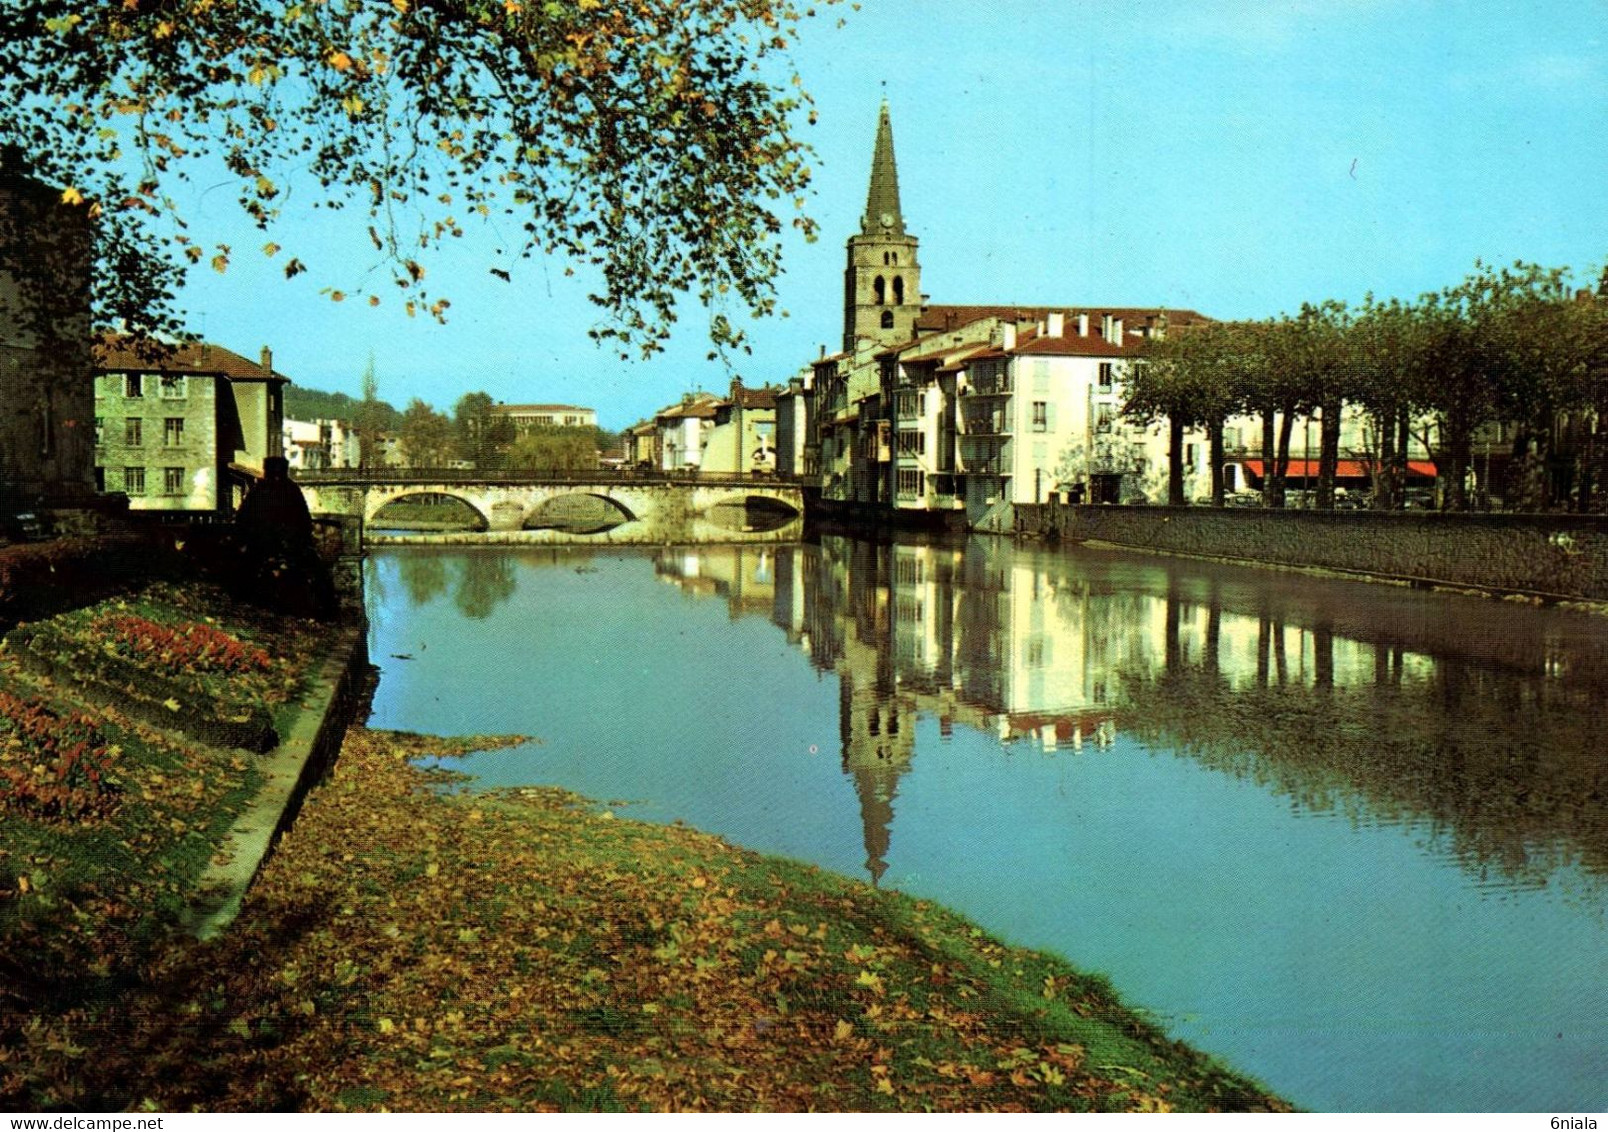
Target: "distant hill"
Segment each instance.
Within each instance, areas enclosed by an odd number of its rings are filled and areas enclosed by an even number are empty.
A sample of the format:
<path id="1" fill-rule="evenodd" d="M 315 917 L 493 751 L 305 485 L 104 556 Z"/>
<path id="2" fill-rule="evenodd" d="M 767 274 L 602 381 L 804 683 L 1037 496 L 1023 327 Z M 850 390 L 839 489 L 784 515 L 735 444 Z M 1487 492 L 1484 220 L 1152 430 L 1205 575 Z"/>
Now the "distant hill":
<path id="1" fill-rule="evenodd" d="M 284 388 L 284 416 L 288 419 L 307 421 L 326 419 L 353 420 L 361 400 L 339 392 L 332 393 L 292 384 Z M 400 427 L 402 414 L 388 402 L 381 400 L 376 403 L 380 428 L 389 431 Z"/>

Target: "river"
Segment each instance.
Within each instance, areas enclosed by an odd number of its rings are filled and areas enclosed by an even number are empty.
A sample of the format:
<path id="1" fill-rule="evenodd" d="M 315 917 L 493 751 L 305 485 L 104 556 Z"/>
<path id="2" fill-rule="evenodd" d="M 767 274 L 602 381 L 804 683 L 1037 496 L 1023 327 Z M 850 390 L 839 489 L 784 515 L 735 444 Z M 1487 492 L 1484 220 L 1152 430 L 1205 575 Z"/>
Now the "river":
<path id="1" fill-rule="evenodd" d="M 1602 1111 L 1608 1100 L 1608 618 L 1477 598 L 1108 551 L 1013 546 L 1000 540 L 883 544 L 824 536 L 818 544 L 649 550 L 384 549 L 366 564 L 371 655 L 382 670 L 372 726 L 451 734 L 528 733 L 534 742 L 453 763 L 485 787 L 538 783 L 566 786 L 647 821 L 674 821 L 952 906 L 1009 942 L 1056 951 L 1085 970 L 1100 971 L 1170 1034 L 1219 1055 L 1306 1109 L 1377 1111 Z"/>

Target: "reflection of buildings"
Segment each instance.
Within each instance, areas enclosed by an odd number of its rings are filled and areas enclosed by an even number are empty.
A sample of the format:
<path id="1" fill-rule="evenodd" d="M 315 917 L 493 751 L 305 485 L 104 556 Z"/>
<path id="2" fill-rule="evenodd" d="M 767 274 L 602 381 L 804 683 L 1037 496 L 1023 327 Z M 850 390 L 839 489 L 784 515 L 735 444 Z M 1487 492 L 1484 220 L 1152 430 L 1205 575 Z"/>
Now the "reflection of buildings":
<path id="1" fill-rule="evenodd" d="M 841 765 L 858 798 L 868 870 L 875 881 L 886 871 L 901 780 L 914 766 L 918 721 L 934 721 L 944 736 L 956 725 L 1054 753 L 1110 747 L 1119 727 L 1142 741 L 1184 749 L 1212 768 L 1257 778 L 1315 810 L 1358 797 L 1377 815 L 1430 815 L 1450 829 L 1459 850 L 1518 875 L 1549 836 L 1608 845 L 1601 807 L 1579 800 L 1608 796 L 1608 772 L 1594 753 L 1608 668 L 1600 644 L 1577 647 L 1529 610 L 1481 606 L 1479 623 L 1459 625 L 1426 613 L 1425 598 L 1402 591 L 1120 556 L 1042 551 L 979 538 L 950 545 L 885 545 L 828 535 L 816 546 L 712 547 L 661 553 L 658 571 L 689 591 L 723 596 L 733 617 L 764 614 L 807 654 L 814 668 L 837 676 Z M 1520 748 L 1546 751 L 1545 758 L 1516 758 Z M 1516 811 L 1509 802 L 1520 793 L 1531 801 Z"/>
<path id="2" fill-rule="evenodd" d="M 732 620 L 748 614 L 768 615 L 774 603 L 776 547 L 716 546 L 667 548 L 655 555 L 655 573 L 689 594 L 716 596 L 726 600 Z"/>

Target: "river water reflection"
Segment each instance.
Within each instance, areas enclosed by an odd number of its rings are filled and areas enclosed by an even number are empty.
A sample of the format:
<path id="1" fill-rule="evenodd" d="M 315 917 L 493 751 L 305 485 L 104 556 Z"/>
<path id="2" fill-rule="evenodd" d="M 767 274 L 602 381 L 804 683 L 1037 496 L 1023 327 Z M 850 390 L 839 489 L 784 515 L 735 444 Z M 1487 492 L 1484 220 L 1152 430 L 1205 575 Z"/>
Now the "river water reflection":
<path id="1" fill-rule="evenodd" d="M 1476 599 L 1111 552 L 1016 547 L 993 540 L 926 546 L 825 538 L 817 545 L 614 551 L 395 550 L 373 554 L 367 570 L 372 656 L 383 671 L 372 725 L 442 733 L 527 733 L 541 741 L 459 763 L 487 786 L 548 782 L 626 804 L 624 814 L 675 821 L 951 905 L 1012 942 L 1055 950 L 1085 969 L 1101 971 L 1172 1034 L 1218 1054 L 1306 1108 L 1330 1110 L 1597 1111 L 1608 1105 L 1608 851 L 1608 619 Z"/>

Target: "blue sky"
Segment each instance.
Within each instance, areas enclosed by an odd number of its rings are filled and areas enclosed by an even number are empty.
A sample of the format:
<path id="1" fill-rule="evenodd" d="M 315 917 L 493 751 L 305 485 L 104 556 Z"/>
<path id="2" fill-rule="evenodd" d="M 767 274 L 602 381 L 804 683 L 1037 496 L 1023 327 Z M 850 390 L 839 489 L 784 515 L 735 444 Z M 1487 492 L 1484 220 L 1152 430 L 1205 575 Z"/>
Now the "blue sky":
<path id="1" fill-rule="evenodd" d="M 794 60 L 819 109 L 819 124 L 799 128 L 819 152 L 810 213 L 821 222 L 821 240 L 790 244 L 779 299 L 791 315 L 752 327 L 754 353 L 737 364 L 749 384 L 783 380 L 840 337 L 843 246 L 862 212 L 879 101 L 891 103 L 906 227 L 921 239 L 922 288 L 934 301 L 1190 307 L 1216 317 L 1263 317 L 1329 297 L 1355 302 L 1367 292 L 1408 297 L 1461 280 L 1476 261 L 1531 260 L 1593 277 L 1608 258 L 1608 4 L 1600 0 L 1493 4 L 1352 0 L 1065 3 L 869 0 L 807 23 Z M 732 373 L 706 359 L 705 319 L 689 306 L 667 355 L 629 363 L 586 337 L 596 315 L 560 262 L 515 265 L 512 286 L 494 279 L 496 232 L 471 228 L 460 246 L 428 263 L 434 290 L 453 299 L 448 324 L 406 319 L 397 305 L 332 304 L 318 288 L 361 289 L 371 264 L 358 215 L 341 217 L 292 216 L 278 240 L 308 263 L 310 275 L 285 282 L 276 263 L 238 249 L 226 276 L 198 269 L 183 297 L 192 330 L 248 356 L 271 344 L 277 367 L 304 386 L 355 393 L 372 354 L 381 396 L 400 406 L 416 395 L 445 410 L 463 393 L 481 388 L 502 401 L 590 404 L 606 427 L 623 427 L 694 388 L 725 390 Z M 241 250 L 264 240 L 238 221 L 231 191 L 221 188 L 201 196 L 196 228 Z"/>

